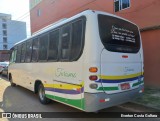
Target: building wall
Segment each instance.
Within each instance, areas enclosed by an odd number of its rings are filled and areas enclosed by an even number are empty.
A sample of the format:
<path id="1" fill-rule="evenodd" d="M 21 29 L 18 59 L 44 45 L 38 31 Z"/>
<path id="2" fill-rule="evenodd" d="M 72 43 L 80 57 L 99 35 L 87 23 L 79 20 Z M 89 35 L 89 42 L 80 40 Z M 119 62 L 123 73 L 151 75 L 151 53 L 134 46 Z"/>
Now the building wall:
<path id="1" fill-rule="evenodd" d="M 160 25 L 160 12 L 159 14 L 160 8 L 160 0 L 130 0 L 131 2 L 131 6 L 130 8 L 114 13 L 117 15 L 125 18 L 130 20 L 135 23 L 141 28 L 149 27 L 151 26 Z"/>
<path id="2" fill-rule="evenodd" d="M 160 15 L 158 11 L 160 11 L 160 0 L 129 0 L 131 1 L 131 5 L 130 8 L 125 9 L 118 12 L 114 12 L 114 0 L 82 0 L 56 0 L 44 0 L 42 1 L 37 3 L 37 5 L 32 8 L 30 12 L 31 16 L 31 32 L 33 33 L 46 26 L 58 20 L 63 18 L 67 18 L 77 13 L 87 9 L 99 10 L 115 14 L 122 17 L 126 18 L 132 21 L 137 24 L 140 28 L 142 28 L 155 25 L 160 24 Z M 31 3 L 36 0 L 30 0 Z M 39 12 L 39 16 L 38 14 Z"/>
<path id="3" fill-rule="evenodd" d="M 8 37 L 8 48 L 11 49 L 9 48 L 13 47 L 14 44 L 26 38 L 27 37 L 26 34 L 26 23 L 24 22 L 17 21 L 11 20 L 7 22 L 8 28 L 7 27 Z"/>
<path id="4" fill-rule="evenodd" d="M 31 20 L 31 32 L 33 33 L 42 28 L 60 19 L 65 18 L 72 16 L 77 13 L 87 9 L 99 10 L 111 13 L 125 18 L 137 24 L 140 28 L 141 29 L 149 28 L 153 28 L 156 26 L 160 26 L 160 0 L 130 0 L 131 4 L 130 8 L 125 9 L 118 12 L 114 12 L 114 0 L 43 0 L 30 10 Z M 145 84 L 159 85 L 160 83 L 159 79 L 160 67 L 160 57 L 159 53 L 160 43 L 160 30 L 158 27 L 156 30 L 148 29 L 146 29 L 146 31 L 141 32 L 143 45 L 144 49 L 145 74 Z M 32 1 L 34 0 L 29 0 Z"/>
<path id="5" fill-rule="evenodd" d="M 43 1 L 38 4 L 33 8 L 32 8 L 30 12 L 31 22 L 31 33 L 33 33 L 46 26 L 53 23 L 54 22 L 59 20 L 63 18 L 67 18 L 72 16 L 78 13 L 87 9 L 100 10 L 104 9 L 103 10 L 111 13 L 112 11 L 113 13 L 113 0 L 41 0 Z M 30 4 L 32 1 L 34 0 L 30 0 Z M 40 15 L 37 14 L 40 13 Z M 41 12 L 38 12 L 39 11 Z"/>
<path id="6" fill-rule="evenodd" d="M 0 13 L 0 50 L 4 50 L 9 49 L 12 47 L 13 47 L 14 44 L 23 39 L 26 38 L 26 23 L 24 22 L 11 20 L 11 16 L 7 14 L 4 14 Z M 6 31 L 6 35 L 3 34 L 3 31 Z M 3 27 L 3 24 L 7 25 L 6 26 L 6 28 Z M 6 41 L 4 41 L 4 38 L 6 38 Z M 3 20 L 4 18 L 5 20 L 5 21 Z M 3 47 L 5 46 L 6 48 Z"/>
<path id="7" fill-rule="evenodd" d="M 145 78 L 145 82 L 147 85 L 151 85 L 160 87 L 160 82 L 159 78 L 160 70 L 160 29 L 156 29 L 158 30 L 152 30 L 141 32 L 143 42 L 144 56 L 144 66 L 145 64 L 144 69 L 145 69 L 144 74 Z"/>

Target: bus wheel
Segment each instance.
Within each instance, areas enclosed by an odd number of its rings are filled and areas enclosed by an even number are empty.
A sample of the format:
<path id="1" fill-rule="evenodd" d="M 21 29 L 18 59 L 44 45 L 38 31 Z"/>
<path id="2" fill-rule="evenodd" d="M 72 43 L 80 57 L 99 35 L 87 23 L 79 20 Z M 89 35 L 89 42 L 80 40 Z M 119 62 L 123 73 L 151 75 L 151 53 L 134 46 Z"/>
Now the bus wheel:
<path id="1" fill-rule="evenodd" d="M 13 83 L 13 80 L 11 74 L 9 76 L 9 80 L 12 87 L 17 86 L 15 85 L 17 84 Z"/>
<path id="2" fill-rule="evenodd" d="M 39 84 L 38 91 L 38 95 L 39 99 L 42 104 L 47 104 L 51 102 L 51 100 L 47 98 L 46 99 L 45 92 L 43 84 Z"/>

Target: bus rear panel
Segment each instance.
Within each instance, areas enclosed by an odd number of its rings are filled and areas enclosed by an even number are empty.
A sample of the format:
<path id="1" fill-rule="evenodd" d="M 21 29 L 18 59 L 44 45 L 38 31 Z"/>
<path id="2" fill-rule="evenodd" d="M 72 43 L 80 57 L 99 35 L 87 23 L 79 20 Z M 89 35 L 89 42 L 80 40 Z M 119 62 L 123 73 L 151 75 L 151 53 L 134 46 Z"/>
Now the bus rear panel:
<path id="1" fill-rule="evenodd" d="M 110 14 L 106 14 L 98 13 L 97 18 L 99 34 L 99 40 L 95 39 L 94 41 L 99 41 L 98 45 L 97 50 L 100 54 L 99 58 L 97 58 L 97 65 L 99 70 L 98 73 L 91 73 L 91 76 L 97 74 L 98 79 L 92 80 L 87 81 L 92 82 L 87 85 L 95 91 L 88 92 L 84 94 L 86 111 L 94 111 L 102 109 L 124 103 L 132 100 L 139 96 L 141 96 L 144 89 L 143 72 L 143 55 L 142 48 L 141 39 L 138 27 L 134 24 L 128 21 L 118 17 L 112 16 Z"/>

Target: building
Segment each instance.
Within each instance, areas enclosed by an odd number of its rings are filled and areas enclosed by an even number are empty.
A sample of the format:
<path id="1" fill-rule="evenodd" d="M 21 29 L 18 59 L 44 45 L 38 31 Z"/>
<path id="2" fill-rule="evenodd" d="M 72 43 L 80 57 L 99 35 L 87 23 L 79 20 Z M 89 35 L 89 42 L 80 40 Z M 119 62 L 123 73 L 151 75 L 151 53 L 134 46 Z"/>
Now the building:
<path id="1" fill-rule="evenodd" d="M 48 25 L 63 18 L 67 18 L 87 9 L 90 9 L 103 11 L 111 13 L 125 18 L 137 24 L 141 30 L 141 32 L 143 43 L 144 50 L 145 76 L 145 84 L 156 85 L 160 84 L 159 78 L 160 70 L 160 56 L 159 52 L 160 44 L 160 12 L 159 14 L 160 8 L 160 0 L 30 0 L 30 8 L 31 26 L 31 30 L 32 34 L 35 32 Z"/>
<path id="2" fill-rule="evenodd" d="M 2 13 L 0 13 L 0 50 L 7 50 L 11 48 L 15 43 L 25 38 L 26 38 L 26 24 L 25 22 L 17 21 L 11 19 L 11 15 Z"/>

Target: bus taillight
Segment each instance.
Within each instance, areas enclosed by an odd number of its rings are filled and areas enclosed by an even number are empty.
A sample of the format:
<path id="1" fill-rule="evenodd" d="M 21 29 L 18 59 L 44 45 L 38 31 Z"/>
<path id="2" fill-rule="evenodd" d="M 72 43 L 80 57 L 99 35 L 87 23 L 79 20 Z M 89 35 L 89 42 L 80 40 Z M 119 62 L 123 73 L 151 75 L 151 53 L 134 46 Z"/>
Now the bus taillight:
<path id="1" fill-rule="evenodd" d="M 94 81 L 98 79 L 99 78 L 95 75 L 92 75 L 88 78 L 92 81 Z"/>
<path id="2" fill-rule="evenodd" d="M 90 72 L 95 73 L 99 70 L 98 69 L 97 67 L 90 67 L 89 70 Z"/>
<path id="3" fill-rule="evenodd" d="M 128 55 L 122 55 L 122 58 L 128 58 Z"/>

